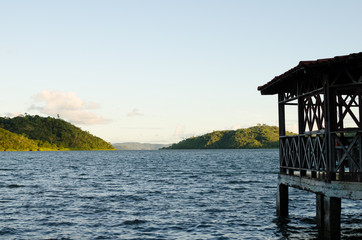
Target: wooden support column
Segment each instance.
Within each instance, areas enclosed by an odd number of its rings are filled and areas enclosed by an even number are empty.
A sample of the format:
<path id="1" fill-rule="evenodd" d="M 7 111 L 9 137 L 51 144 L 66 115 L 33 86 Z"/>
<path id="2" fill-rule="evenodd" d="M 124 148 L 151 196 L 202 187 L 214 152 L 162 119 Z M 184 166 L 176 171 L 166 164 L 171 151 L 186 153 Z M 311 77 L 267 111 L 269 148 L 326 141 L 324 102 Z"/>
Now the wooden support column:
<path id="1" fill-rule="evenodd" d="M 325 215 L 324 216 L 324 233 L 326 237 L 330 236 L 330 239 L 335 239 L 335 237 L 340 236 L 340 228 L 341 208 L 341 198 L 329 197 L 324 196 L 323 202 Z"/>
<path id="2" fill-rule="evenodd" d="M 335 171 L 335 153 L 334 149 L 335 145 L 335 140 L 334 136 L 331 132 L 337 128 L 336 125 L 336 97 L 335 90 L 330 88 L 329 82 L 329 78 L 328 74 L 323 74 L 324 86 L 324 92 L 325 104 L 324 108 L 325 118 L 325 135 L 327 139 L 327 149 L 326 153 L 327 159 L 326 163 L 327 181 L 335 180 L 336 176 Z"/>
<path id="3" fill-rule="evenodd" d="M 341 198 L 329 197 L 316 193 L 316 220 L 317 224 L 321 230 L 323 235 L 324 239 L 340 239 L 340 226 L 341 220 L 340 222 L 341 214 Z"/>
<path id="4" fill-rule="evenodd" d="M 281 92 L 278 96 L 278 106 L 279 122 L 279 136 L 285 136 L 285 103 L 281 101 L 283 101 L 283 95 Z"/>
<path id="5" fill-rule="evenodd" d="M 322 194 L 317 193 L 316 196 L 316 220 L 318 227 L 322 229 L 324 225 L 324 214 L 325 216 L 324 209 L 323 201 L 324 199 L 324 195 Z"/>
<path id="6" fill-rule="evenodd" d="M 305 128 L 304 109 L 304 98 L 300 96 L 298 98 L 298 135 L 299 133 L 298 140 L 298 156 L 300 172 L 300 176 L 302 177 L 306 176 L 306 170 L 301 170 L 306 166 L 303 166 L 304 162 L 303 160 L 305 155 L 304 151 L 303 150 L 303 145 L 302 141 L 304 141 L 304 136 L 302 136 L 305 132 Z"/>
<path id="7" fill-rule="evenodd" d="M 276 201 L 277 215 L 281 217 L 287 217 L 288 215 L 288 186 L 284 184 L 278 184 L 277 194 Z"/>
<path id="8" fill-rule="evenodd" d="M 362 141 L 362 136 L 357 137 L 359 138 L 358 140 L 360 144 L 359 145 L 359 162 L 360 170 L 358 174 L 357 172 L 357 180 L 358 182 L 362 182 L 362 168 L 361 170 L 362 166 L 362 143 L 361 145 Z M 362 123 L 362 119 L 361 117 L 361 121 Z M 360 107 L 361 109 L 361 106 Z"/>
<path id="9" fill-rule="evenodd" d="M 281 136 L 285 136 L 286 132 L 285 127 L 285 103 L 282 102 L 284 97 L 283 98 L 283 93 L 279 93 L 278 96 L 278 111 L 279 129 L 279 137 Z M 280 168 L 279 172 L 285 174 L 287 169 L 281 168 L 281 162 L 283 157 L 282 154 L 282 149 L 280 149 L 279 154 Z M 280 138 L 279 141 L 282 141 Z"/>

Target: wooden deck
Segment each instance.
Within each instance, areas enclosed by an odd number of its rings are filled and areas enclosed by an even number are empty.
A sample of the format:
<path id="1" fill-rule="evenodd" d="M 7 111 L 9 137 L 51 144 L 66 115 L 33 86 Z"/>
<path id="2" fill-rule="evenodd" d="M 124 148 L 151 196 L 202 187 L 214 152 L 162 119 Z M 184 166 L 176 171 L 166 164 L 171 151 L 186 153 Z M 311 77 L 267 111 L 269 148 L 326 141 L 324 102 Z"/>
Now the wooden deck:
<path id="1" fill-rule="evenodd" d="M 306 176 L 306 177 L 283 175 L 285 174 L 279 174 L 278 179 L 279 184 L 283 184 L 288 186 L 315 193 L 322 194 L 328 197 L 342 198 L 356 200 L 362 200 L 362 183 L 358 182 L 330 181 L 332 182 L 318 181 L 313 178 Z"/>

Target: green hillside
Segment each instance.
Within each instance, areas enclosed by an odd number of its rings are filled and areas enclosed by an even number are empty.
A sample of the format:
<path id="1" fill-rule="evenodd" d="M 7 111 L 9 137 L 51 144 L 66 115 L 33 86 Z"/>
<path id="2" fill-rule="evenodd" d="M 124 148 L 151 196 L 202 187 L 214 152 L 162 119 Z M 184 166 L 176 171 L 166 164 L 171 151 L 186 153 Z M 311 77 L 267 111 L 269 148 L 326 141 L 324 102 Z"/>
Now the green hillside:
<path id="1" fill-rule="evenodd" d="M 114 150 L 113 146 L 100 138 L 92 135 L 88 132 L 84 131 L 77 127 L 63 120 L 50 117 L 44 117 L 27 115 L 25 116 L 20 116 L 12 118 L 6 118 L 0 117 L 0 127 L 6 130 L 19 135 L 27 142 L 26 140 L 33 140 L 32 142 L 37 144 L 36 150 Z M 2 131 L 3 136 L 1 143 L 3 146 L 11 144 L 12 139 L 17 139 L 16 135 L 10 135 L 6 132 Z M 14 149 L 33 150 L 33 148 L 25 147 L 28 145 L 21 145 L 22 142 L 19 140 L 19 146 Z"/>
<path id="2" fill-rule="evenodd" d="M 18 134 L 12 133 L 4 129 L 0 128 L 0 151 L 27 151 L 48 150 L 56 150 L 56 148 L 55 147 L 50 145 L 48 146 L 45 145 L 40 141 L 31 140 L 24 136 Z"/>
<path id="3" fill-rule="evenodd" d="M 259 125 L 248 128 L 235 130 L 216 131 L 197 137 L 192 137 L 163 149 L 236 149 L 259 148 L 278 148 L 279 140 L 279 128 L 275 126 Z"/>

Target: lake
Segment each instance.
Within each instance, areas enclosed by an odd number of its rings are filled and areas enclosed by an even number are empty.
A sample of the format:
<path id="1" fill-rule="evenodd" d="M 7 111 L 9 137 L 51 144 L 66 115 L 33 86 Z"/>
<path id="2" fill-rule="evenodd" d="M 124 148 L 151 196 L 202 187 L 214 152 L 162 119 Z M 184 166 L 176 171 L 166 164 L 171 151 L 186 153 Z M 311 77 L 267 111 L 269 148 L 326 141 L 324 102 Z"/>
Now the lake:
<path id="1" fill-rule="evenodd" d="M 269 150 L 205 150 L 121 151 L 80 151 L 58 152 L 0 152 L 0 209 L 0 239 L 237 239 L 318 239 L 318 231 L 315 220 L 315 195 L 299 190 L 290 188 L 290 215 L 288 219 L 278 219 L 275 213 L 275 196 L 277 181 L 279 152 L 275 149 Z M 362 239 L 362 202 L 342 199 L 342 239 Z"/>

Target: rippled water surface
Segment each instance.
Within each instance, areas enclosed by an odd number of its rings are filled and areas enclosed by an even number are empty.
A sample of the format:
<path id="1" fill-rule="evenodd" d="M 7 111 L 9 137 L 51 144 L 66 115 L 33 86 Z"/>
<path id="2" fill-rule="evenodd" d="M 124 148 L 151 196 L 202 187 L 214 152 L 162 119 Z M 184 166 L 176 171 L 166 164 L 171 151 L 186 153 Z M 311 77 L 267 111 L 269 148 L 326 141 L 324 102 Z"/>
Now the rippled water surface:
<path id="1" fill-rule="evenodd" d="M 275 216 L 275 196 L 278 165 L 278 150 L 201 150 L 199 151 L 146 151 L 48 152 L 0 152 L 0 239 L 7 239 L 318 239 L 318 231 L 315 221 L 315 198 L 313 194 L 290 188 L 290 217 L 282 221 Z M 342 199 L 342 239 L 362 239 L 362 202 Z"/>

